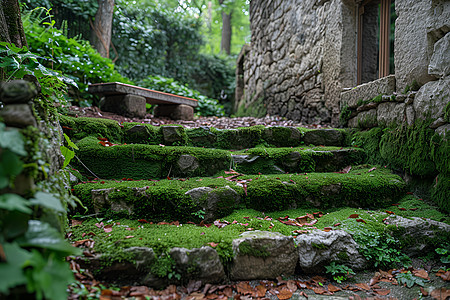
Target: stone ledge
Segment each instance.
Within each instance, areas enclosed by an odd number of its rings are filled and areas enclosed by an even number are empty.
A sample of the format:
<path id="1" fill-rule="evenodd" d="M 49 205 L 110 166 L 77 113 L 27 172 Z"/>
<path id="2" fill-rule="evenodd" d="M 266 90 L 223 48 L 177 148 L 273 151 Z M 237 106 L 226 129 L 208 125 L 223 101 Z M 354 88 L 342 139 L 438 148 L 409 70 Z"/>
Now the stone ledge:
<path id="1" fill-rule="evenodd" d="M 378 79 L 374 81 L 362 84 L 356 87 L 351 90 L 347 91 L 341 93 L 341 107 L 346 105 L 352 109 L 356 109 L 358 106 L 358 100 L 368 100 L 373 98 L 381 94 L 382 95 L 393 94 L 395 91 L 396 80 L 395 79 L 395 75 L 390 75 L 385 77 Z"/>

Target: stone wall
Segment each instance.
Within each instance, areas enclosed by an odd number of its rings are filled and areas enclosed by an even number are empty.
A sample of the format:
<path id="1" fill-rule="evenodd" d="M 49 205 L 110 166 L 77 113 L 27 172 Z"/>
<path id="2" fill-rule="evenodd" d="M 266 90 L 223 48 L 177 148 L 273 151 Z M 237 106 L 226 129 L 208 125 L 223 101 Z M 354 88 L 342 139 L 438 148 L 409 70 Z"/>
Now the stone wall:
<path id="1" fill-rule="evenodd" d="M 289 1 L 273 0 L 252 0 L 250 6 L 250 17 L 252 37 L 250 49 L 243 51 L 238 62 L 238 92 L 235 105 L 238 115 L 256 111 L 261 115 L 266 114 L 277 115 L 305 123 L 328 123 L 339 114 L 338 100 L 342 87 L 351 85 L 354 79 L 353 75 L 355 66 L 354 52 L 355 48 L 354 39 L 354 2 L 346 3 L 340 0 L 293 0 Z M 342 22 L 348 25 L 345 31 L 342 26 Z"/>

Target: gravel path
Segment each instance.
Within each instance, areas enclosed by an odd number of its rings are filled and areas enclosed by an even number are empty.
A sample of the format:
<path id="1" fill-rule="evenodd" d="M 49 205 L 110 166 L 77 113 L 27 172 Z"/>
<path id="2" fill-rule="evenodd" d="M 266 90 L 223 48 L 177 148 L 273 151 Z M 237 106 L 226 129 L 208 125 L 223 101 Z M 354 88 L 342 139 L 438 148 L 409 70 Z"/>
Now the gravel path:
<path id="1" fill-rule="evenodd" d="M 228 129 L 240 127 L 245 127 L 258 125 L 271 126 L 290 126 L 312 128 L 326 128 L 326 126 L 314 124 L 307 125 L 299 123 L 295 121 L 280 117 L 274 116 L 267 116 L 263 118 L 245 117 L 236 117 L 232 118 L 228 117 L 198 117 L 191 121 L 174 120 L 167 118 L 157 118 L 150 114 L 148 114 L 143 118 L 129 118 L 108 112 L 103 112 L 97 107 L 89 107 L 83 108 L 75 106 L 67 107 L 69 111 L 68 115 L 83 117 L 106 118 L 116 120 L 120 123 L 123 122 L 132 122 L 147 123 L 156 126 L 168 124 L 180 124 L 187 128 L 192 128 L 204 126 L 217 128 L 220 129 Z"/>

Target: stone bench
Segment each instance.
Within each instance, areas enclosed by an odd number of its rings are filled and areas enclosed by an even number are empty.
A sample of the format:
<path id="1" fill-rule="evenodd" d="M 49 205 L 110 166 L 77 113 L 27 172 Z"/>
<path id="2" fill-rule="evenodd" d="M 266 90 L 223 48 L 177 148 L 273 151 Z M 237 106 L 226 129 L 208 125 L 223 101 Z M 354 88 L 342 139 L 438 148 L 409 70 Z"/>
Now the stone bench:
<path id="1" fill-rule="evenodd" d="M 194 109 L 198 104 L 197 100 L 181 96 L 152 90 L 127 84 L 116 82 L 110 83 L 101 83 L 89 85 L 88 92 L 106 97 L 101 102 L 101 110 L 103 111 L 116 113 L 128 117 L 136 117 L 143 118 L 146 113 L 146 103 L 157 105 L 154 111 L 154 116 L 164 116 L 179 120 L 193 120 Z"/>

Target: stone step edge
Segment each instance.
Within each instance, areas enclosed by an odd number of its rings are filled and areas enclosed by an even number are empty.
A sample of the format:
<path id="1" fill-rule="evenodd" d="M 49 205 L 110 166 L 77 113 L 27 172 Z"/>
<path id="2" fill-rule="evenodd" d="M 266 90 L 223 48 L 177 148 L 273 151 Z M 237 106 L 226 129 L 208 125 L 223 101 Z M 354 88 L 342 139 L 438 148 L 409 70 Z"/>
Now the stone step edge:
<path id="1" fill-rule="evenodd" d="M 96 139 L 91 137 L 84 139 L 78 143 L 77 156 L 82 163 L 74 161 L 72 166 L 87 174 L 92 172 L 101 178 L 107 179 L 127 177 L 137 179 L 176 177 L 213 176 L 219 172 L 231 169 L 244 174 L 277 174 L 303 172 L 331 172 L 338 171 L 350 165 L 357 165 L 363 163 L 366 157 L 365 151 L 360 148 L 317 147 L 311 148 L 307 147 L 285 148 L 252 148 L 245 151 L 235 152 L 219 149 L 206 148 L 147 145 L 121 145 L 105 147 Z"/>
<path id="2" fill-rule="evenodd" d="M 358 250 L 359 246 L 354 240 L 351 234 L 343 230 L 336 230 L 326 231 L 315 229 L 296 237 L 283 235 L 275 232 L 259 231 L 251 231 L 245 232 L 232 241 L 233 256 L 230 263 L 224 267 L 216 250 L 209 246 L 191 249 L 176 247 L 169 250 L 169 256 L 173 259 L 175 268 L 171 274 L 178 274 L 179 278 L 157 277 L 149 271 L 152 264 L 157 263 L 157 258 L 152 248 L 142 247 L 133 247 L 122 250 L 133 254 L 134 262 L 109 262 L 108 266 L 101 266 L 102 255 L 96 255 L 92 257 L 79 258 L 78 262 L 85 268 L 99 270 L 102 278 L 120 271 L 124 281 L 133 281 L 133 284 L 144 285 L 156 288 L 162 288 L 171 283 L 179 283 L 181 278 L 186 282 L 190 280 L 197 280 L 211 284 L 237 280 L 274 279 L 279 276 L 293 276 L 298 266 L 303 273 L 314 274 L 324 273 L 326 266 L 333 262 L 345 265 L 355 271 L 359 271 L 373 267 L 370 263 Z M 406 228 L 403 234 L 403 238 L 425 238 L 421 243 L 413 243 L 401 250 L 405 253 L 412 253 L 419 255 L 427 246 L 427 241 L 444 232 L 448 234 L 450 230 L 450 225 L 432 220 L 415 217 L 411 218 L 405 218 L 398 216 L 388 216 L 385 222 Z M 417 252 L 417 246 L 422 247 L 421 251 Z M 432 236 L 428 235 L 433 227 Z"/>
<path id="3" fill-rule="evenodd" d="M 180 125 L 153 126 L 149 124 L 133 123 L 119 123 L 113 120 L 82 117 L 78 118 L 68 117 L 61 117 L 60 122 L 63 130 L 70 138 L 78 140 L 90 135 L 105 137 L 113 143 L 141 143 L 146 140 L 146 144 L 187 145 L 210 147 L 225 149 L 241 149 L 250 148 L 265 142 L 277 146 L 294 146 L 302 144 L 308 144 L 331 146 L 343 146 L 347 140 L 347 131 L 340 129 L 309 129 L 300 127 L 268 126 L 261 125 L 231 129 L 220 129 L 204 126 L 196 128 L 185 128 Z"/>
<path id="4" fill-rule="evenodd" d="M 205 221 L 213 221 L 233 212 L 239 205 L 244 204 L 251 208 L 264 211 L 282 210 L 303 205 L 312 205 L 316 207 L 339 207 L 343 206 L 360 207 L 375 207 L 396 201 L 403 195 L 405 184 L 399 175 L 391 174 L 386 170 L 376 170 L 371 169 L 358 169 L 347 174 L 321 173 L 244 176 L 233 179 L 219 178 L 195 178 L 178 180 L 144 181 L 133 182 L 125 181 L 99 181 L 74 185 L 73 190 L 74 194 L 94 213 L 110 212 L 124 213 L 135 218 L 158 218 L 158 210 L 152 209 L 153 215 L 149 216 L 143 215 L 146 211 L 145 207 L 158 199 L 161 191 L 170 196 L 172 201 L 160 203 L 161 209 L 165 211 L 171 211 L 170 216 L 176 220 L 180 220 L 192 210 L 202 209 L 205 213 Z M 191 201 L 186 202 L 188 195 Z M 134 205 L 137 200 L 140 206 Z"/>

